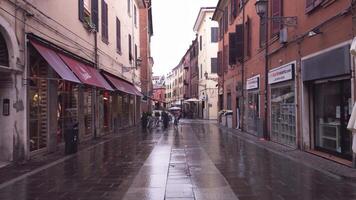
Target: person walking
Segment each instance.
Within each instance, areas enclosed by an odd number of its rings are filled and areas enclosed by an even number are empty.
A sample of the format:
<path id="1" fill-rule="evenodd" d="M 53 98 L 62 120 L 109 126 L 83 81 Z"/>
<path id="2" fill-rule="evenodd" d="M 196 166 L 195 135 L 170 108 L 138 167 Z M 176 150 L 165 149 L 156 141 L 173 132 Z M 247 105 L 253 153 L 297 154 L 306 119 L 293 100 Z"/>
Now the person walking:
<path id="1" fill-rule="evenodd" d="M 167 129 L 168 127 L 169 122 L 169 118 L 168 114 L 164 111 L 162 113 L 162 117 L 164 129 Z"/>

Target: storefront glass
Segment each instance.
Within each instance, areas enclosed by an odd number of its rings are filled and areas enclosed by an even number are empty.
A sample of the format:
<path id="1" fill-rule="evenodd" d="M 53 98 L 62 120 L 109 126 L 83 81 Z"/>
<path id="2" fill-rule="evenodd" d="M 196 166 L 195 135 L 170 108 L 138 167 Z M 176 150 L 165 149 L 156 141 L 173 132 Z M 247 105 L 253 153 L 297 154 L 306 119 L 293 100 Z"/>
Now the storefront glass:
<path id="1" fill-rule="evenodd" d="M 350 160 L 352 159 L 351 144 L 352 142 L 351 135 L 346 128 L 352 109 L 353 103 L 351 97 L 351 84 L 350 80 L 340 80 L 336 81 L 330 81 L 314 84 L 314 107 L 315 141 L 315 145 L 317 149 L 330 153 L 335 154 Z"/>
<path id="2" fill-rule="evenodd" d="M 100 118 L 104 120 L 100 120 L 100 127 L 103 129 L 104 133 L 108 133 L 111 129 L 111 109 L 112 97 L 110 93 L 106 91 L 102 91 L 100 97 Z"/>
<path id="3" fill-rule="evenodd" d="M 57 134 L 56 138 L 57 144 L 63 142 L 65 130 L 66 128 L 70 128 L 73 124 L 78 122 L 78 85 L 65 81 L 59 81 L 58 85 L 58 89 L 57 112 L 57 119 L 58 123 L 57 130 Z"/>
<path id="4" fill-rule="evenodd" d="M 285 84 L 280 84 L 272 86 L 271 91 L 271 139 L 274 141 L 291 146 L 296 146 L 296 127 L 295 118 L 296 120 L 295 111 L 295 97 L 294 88 L 292 83 Z"/>
<path id="5" fill-rule="evenodd" d="M 250 91 L 248 92 L 247 101 L 247 121 L 246 119 L 247 125 L 247 131 L 253 134 L 255 134 L 257 135 L 258 124 L 259 120 L 259 113 L 260 109 L 259 104 L 259 95 L 258 91 Z"/>
<path id="6" fill-rule="evenodd" d="M 29 80 L 29 124 L 30 146 L 30 151 L 35 151 L 41 149 L 47 148 L 47 140 L 48 118 L 47 106 L 48 104 L 47 100 L 48 84 L 47 78 L 48 69 L 47 64 L 35 51 L 31 51 L 30 57 Z"/>
<path id="7" fill-rule="evenodd" d="M 93 126 L 93 117 L 92 113 L 93 105 L 92 106 L 93 98 L 92 93 L 92 88 L 84 88 L 84 102 L 83 106 L 84 110 L 84 119 L 85 133 L 84 131 L 85 136 L 88 136 L 92 134 Z"/>

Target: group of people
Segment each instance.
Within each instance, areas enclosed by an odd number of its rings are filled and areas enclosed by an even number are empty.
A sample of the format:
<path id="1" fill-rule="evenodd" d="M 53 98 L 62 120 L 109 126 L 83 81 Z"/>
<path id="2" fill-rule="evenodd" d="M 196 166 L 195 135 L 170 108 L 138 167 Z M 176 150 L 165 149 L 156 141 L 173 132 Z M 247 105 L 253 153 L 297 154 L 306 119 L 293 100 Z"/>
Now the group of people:
<path id="1" fill-rule="evenodd" d="M 181 117 L 181 112 L 179 111 L 170 112 L 170 113 L 166 111 L 162 111 L 158 112 L 154 112 L 153 116 L 151 113 L 143 113 L 141 119 L 143 129 L 144 128 L 146 128 L 151 129 L 159 126 L 160 122 L 162 122 L 164 130 L 165 129 L 167 129 L 169 125 L 169 124 L 173 119 L 173 123 L 175 127 L 177 127 L 180 119 Z"/>

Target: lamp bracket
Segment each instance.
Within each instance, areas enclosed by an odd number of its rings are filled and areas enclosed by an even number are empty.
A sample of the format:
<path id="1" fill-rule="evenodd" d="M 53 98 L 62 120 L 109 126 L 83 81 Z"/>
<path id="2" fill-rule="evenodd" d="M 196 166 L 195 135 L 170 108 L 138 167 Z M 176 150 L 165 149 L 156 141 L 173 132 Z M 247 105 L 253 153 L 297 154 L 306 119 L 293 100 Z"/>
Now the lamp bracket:
<path id="1" fill-rule="evenodd" d="M 280 16 L 276 16 L 272 17 L 268 17 L 267 19 L 273 21 L 273 22 L 277 22 L 282 24 L 286 26 L 297 26 L 297 16 L 286 17 Z"/>

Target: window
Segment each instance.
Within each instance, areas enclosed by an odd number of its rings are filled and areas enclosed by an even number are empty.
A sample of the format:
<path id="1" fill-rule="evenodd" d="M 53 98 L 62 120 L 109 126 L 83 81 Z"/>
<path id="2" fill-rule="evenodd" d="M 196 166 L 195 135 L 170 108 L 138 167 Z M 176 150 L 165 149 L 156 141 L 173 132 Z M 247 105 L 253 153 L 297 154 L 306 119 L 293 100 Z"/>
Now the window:
<path id="1" fill-rule="evenodd" d="M 130 63 L 131 62 L 133 58 L 132 53 L 132 41 L 130 33 L 128 36 L 128 44 L 129 58 Z"/>
<path id="2" fill-rule="evenodd" d="M 202 69 L 202 63 L 200 66 L 200 78 L 202 79 L 203 72 Z"/>
<path id="3" fill-rule="evenodd" d="M 202 36 L 200 36 L 199 40 L 200 38 L 200 52 L 202 49 Z"/>
<path id="4" fill-rule="evenodd" d="M 247 17 L 245 24 L 244 30 L 245 32 L 245 39 L 244 43 L 245 53 L 245 57 L 250 57 L 251 53 L 251 21 L 249 17 Z"/>
<path id="5" fill-rule="evenodd" d="M 128 15 L 131 16 L 131 0 L 127 0 L 127 7 Z"/>
<path id="6" fill-rule="evenodd" d="M 224 13 L 224 28 L 225 34 L 228 30 L 228 15 L 229 17 L 228 12 L 228 8 L 226 5 Z"/>
<path id="7" fill-rule="evenodd" d="M 137 9 L 135 5 L 134 8 L 134 24 L 137 28 Z"/>
<path id="8" fill-rule="evenodd" d="M 135 65 L 137 69 L 137 65 L 138 51 L 137 46 L 135 43 L 134 49 L 135 53 L 134 51 L 135 55 Z"/>
<path id="9" fill-rule="evenodd" d="M 218 42 L 218 30 L 220 30 L 216 27 L 212 27 L 211 30 L 211 42 L 214 43 Z"/>
<path id="10" fill-rule="evenodd" d="M 116 43 L 117 51 L 120 55 L 121 53 L 121 23 L 119 19 L 117 17 L 116 19 Z"/>
<path id="11" fill-rule="evenodd" d="M 2 34 L 0 32 L 0 66 L 4 66 L 8 67 L 9 65 L 9 57 L 8 50 L 7 46 L 6 41 Z"/>
<path id="12" fill-rule="evenodd" d="M 79 20 L 87 25 L 84 26 L 89 29 L 96 29 L 94 30 L 98 31 L 98 0 L 79 0 L 78 3 L 78 8 Z"/>
<path id="13" fill-rule="evenodd" d="M 280 17 L 282 14 L 282 0 L 272 0 L 272 17 Z M 271 26 L 271 36 L 274 37 L 274 36 L 279 34 L 279 30 L 281 29 L 281 23 L 277 20 L 272 20 Z"/>
<path id="14" fill-rule="evenodd" d="M 216 58 L 211 58 L 211 73 L 217 73 L 218 71 L 218 59 Z"/>
<path id="15" fill-rule="evenodd" d="M 224 27 L 223 29 L 224 25 L 223 22 L 223 18 L 224 17 L 220 18 L 219 25 L 219 29 L 220 39 L 224 38 L 223 37 L 223 33 Z"/>
<path id="16" fill-rule="evenodd" d="M 108 43 L 108 7 L 106 2 L 104 1 L 106 0 L 102 0 L 102 18 L 101 20 L 102 24 L 101 22 L 102 28 L 102 40 L 104 43 Z"/>

